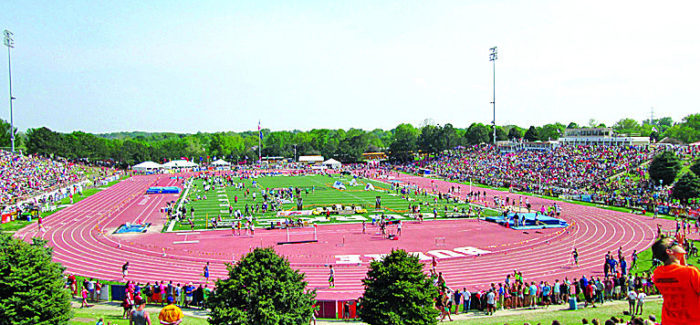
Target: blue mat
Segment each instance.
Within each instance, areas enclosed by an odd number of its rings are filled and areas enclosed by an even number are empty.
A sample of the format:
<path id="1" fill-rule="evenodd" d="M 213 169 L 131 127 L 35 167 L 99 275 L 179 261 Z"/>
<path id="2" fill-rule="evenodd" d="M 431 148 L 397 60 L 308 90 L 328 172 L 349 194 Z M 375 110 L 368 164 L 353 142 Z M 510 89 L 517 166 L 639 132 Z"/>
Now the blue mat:
<path id="1" fill-rule="evenodd" d="M 561 228 L 564 228 L 568 226 L 567 222 L 561 219 L 551 217 L 543 215 L 536 215 L 536 213 L 518 213 L 519 218 L 526 217 L 522 225 L 516 227 L 514 220 L 514 213 L 509 214 L 507 219 L 502 216 L 494 216 L 485 218 L 486 221 L 497 223 L 504 226 L 507 222 L 510 228 L 518 230 L 525 229 Z"/>
<path id="2" fill-rule="evenodd" d="M 133 233 L 144 233 L 150 225 L 150 223 L 145 223 L 147 224 L 124 224 L 119 227 L 114 233 L 116 234 Z"/>
<path id="3" fill-rule="evenodd" d="M 179 188 L 175 186 L 170 186 L 168 187 L 150 187 L 146 192 L 146 194 L 176 194 L 180 193 L 180 188 Z"/>

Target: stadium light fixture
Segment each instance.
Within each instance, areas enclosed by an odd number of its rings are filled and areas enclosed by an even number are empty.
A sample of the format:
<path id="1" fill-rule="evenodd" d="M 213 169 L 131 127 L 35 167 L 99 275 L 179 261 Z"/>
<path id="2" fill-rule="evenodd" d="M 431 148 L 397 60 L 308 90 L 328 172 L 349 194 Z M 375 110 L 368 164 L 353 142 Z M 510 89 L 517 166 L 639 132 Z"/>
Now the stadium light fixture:
<path id="1" fill-rule="evenodd" d="M 4 44 L 8 49 L 8 69 L 9 83 L 10 105 L 10 119 L 11 127 L 10 131 L 11 141 L 11 152 L 14 153 L 15 151 L 15 135 L 13 121 L 13 100 L 15 99 L 12 95 L 12 88 L 11 65 L 11 61 L 10 52 L 11 48 L 14 48 L 14 44 L 13 33 L 8 30 L 4 30 L 3 35 L 4 33 Z"/>
<path id="2" fill-rule="evenodd" d="M 490 49 L 489 61 L 493 62 L 493 99 L 491 103 L 493 106 L 493 118 L 492 122 L 493 126 L 493 143 L 495 147 L 496 141 L 496 132 L 495 99 L 495 61 L 497 60 L 498 56 L 497 47 L 495 46 L 491 48 Z"/>

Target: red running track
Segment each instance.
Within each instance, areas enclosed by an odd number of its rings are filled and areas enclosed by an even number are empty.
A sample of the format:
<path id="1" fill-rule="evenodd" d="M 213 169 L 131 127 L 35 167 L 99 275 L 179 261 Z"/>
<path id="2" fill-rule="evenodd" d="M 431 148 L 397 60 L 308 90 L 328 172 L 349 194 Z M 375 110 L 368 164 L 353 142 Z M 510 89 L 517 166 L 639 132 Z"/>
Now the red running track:
<path id="1" fill-rule="evenodd" d="M 427 264 L 432 256 L 438 257 L 438 271 L 443 272 L 449 286 L 457 288 L 482 289 L 492 282 L 502 282 L 506 274 L 518 269 L 530 281 L 550 280 L 602 274 L 604 254 L 622 247 L 625 256 L 629 258 L 633 250 L 642 251 L 652 245 L 658 222 L 668 229 L 675 227 L 674 222 L 562 202 L 558 202 L 562 209 L 562 218 L 569 222 L 570 228 L 519 231 L 476 220 L 405 222 L 400 239 L 395 241 L 385 239 L 377 234 L 377 229 L 369 224 L 364 235 L 360 224 L 318 226 L 318 243 L 278 246 L 277 242 L 286 240 L 286 231 L 258 229 L 254 235 L 233 235 L 230 230 L 159 233 L 165 217 L 160 210 L 168 202 L 176 199 L 177 195 L 144 195 L 149 186 L 182 185 L 182 180 L 175 180 L 163 175 L 132 177 L 44 219 L 45 232 L 39 232 L 35 225 L 16 232 L 16 236 L 28 240 L 33 236 L 44 237 L 54 249 L 54 260 L 64 265 L 68 272 L 108 280 L 121 280 L 121 265 L 130 260 L 129 280 L 144 282 L 163 281 L 203 283 L 202 270 L 206 261 L 211 261 L 211 279 L 223 278 L 227 275 L 224 263 L 237 259 L 254 247 L 269 246 L 288 258 L 292 267 L 306 274 L 310 287 L 315 288 L 319 299 L 350 299 L 359 297 L 363 291 L 361 281 L 364 277 L 370 260 L 397 248 L 417 253 Z M 444 193 L 452 186 L 462 186 L 461 194 L 468 192 L 468 186 L 414 176 L 394 175 L 399 179 L 424 188 L 436 187 Z M 146 234 L 118 235 L 111 234 L 120 224 L 137 220 L 155 224 Z M 328 288 L 328 264 L 336 265 L 336 287 Z M 311 229 L 292 231 L 292 239 L 310 239 L 313 235 Z M 518 195 L 486 189 L 478 189 L 487 192 L 488 201 L 495 195 L 517 199 Z M 553 202 L 537 197 L 528 197 L 534 209 Z M 573 246 L 579 250 L 580 262 L 578 267 L 571 265 L 571 253 Z"/>

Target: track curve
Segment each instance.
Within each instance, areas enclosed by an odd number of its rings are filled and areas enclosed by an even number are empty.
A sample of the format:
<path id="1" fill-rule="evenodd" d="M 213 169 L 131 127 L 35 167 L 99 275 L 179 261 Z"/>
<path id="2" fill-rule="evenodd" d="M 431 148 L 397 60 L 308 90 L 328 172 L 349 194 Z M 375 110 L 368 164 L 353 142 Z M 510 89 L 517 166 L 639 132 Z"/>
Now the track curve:
<path id="1" fill-rule="evenodd" d="M 123 223 L 140 221 L 163 225 L 164 215 L 160 210 L 169 201 L 176 200 L 177 195 L 144 195 L 149 186 L 182 185 L 182 180 L 163 175 L 133 176 L 44 219 L 45 232 L 40 232 L 35 225 L 17 231 L 14 236 L 28 240 L 37 235 L 45 238 L 53 248 L 53 260 L 66 266 L 67 272 L 108 280 L 121 280 L 121 264 L 130 260 L 129 279 L 144 283 L 165 280 L 177 283 L 203 283 L 202 270 L 206 261 L 211 261 L 211 279 L 227 277 L 225 263 L 237 259 L 254 247 L 271 246 L 288 258 L 292 267 L 304 273 L 311 288 L 316 288 L 318 299 L 351 299 L 359 297 L 363 291 L 361 281 L 365 276 L 370 258 L 400 248 L 413 252 L 421 252 L 424 259 L 439 256 L 438 271 L 443 272 L 449 286 L 457 288 L 482 289 L 491 283 L 502 282 L 507 274 L 517 269 L 530 281 L 551 280 L 602 274 L 603 257 L 607 251 L 615 252 L 621 246 L 624 256 L 630 256 L 633 250 L 642 251 L 652 244 L 656 234 L 656 225 L 660 224 L 666 229 L 676 227 L 672 221 L 646 217 L 558 201 L 564 219 L 572 226 L 566 229 L 546 229 L 526 232 L 503 228 L 494 224 L 472 220 L 427 221 L 422 223 L 407 222 L 399 241 L 383 240 L 374 227 L 368 227 L 368 233 L 363 234 L 358 224 L 318 226 L 318 244 L 276 246 L 276 242 L 285 240 L 286 233 L 281 230 L 260 230 L 253 236 L 234 236 L 227 230 L 169 233 L 152 232 L 136 235 L 115 235 L 110 232 Z M 395 173 L 397 179 L 428 189 L 435 188 L 443 192 L 454 186 L 461 186 L 461 193 L 466 193 L 469 187 L 445 181 Z M 336 265 L 336 287 L 330 290 L 327 284 L 329 263 Z M 480 188 L 491 201 L 494 195 L 515 199 L 520 195 Z M 546 199 L 531 196 L 527 198 L 535 209 L 553 202 Z M 472 247 L 490 252 L 477 256 L 464 253 L 463 247 Z M 571 265 L 572 247 L 578 248 L 580 262 L 578 267 Z M 361 263 L 342 264 L 342 256 L 359 256 Z M 444 244 L 436 243 L 435 237 L 444 238 Z M 295 236 L 310 236 L 310 234 L 297 232 Z"/>

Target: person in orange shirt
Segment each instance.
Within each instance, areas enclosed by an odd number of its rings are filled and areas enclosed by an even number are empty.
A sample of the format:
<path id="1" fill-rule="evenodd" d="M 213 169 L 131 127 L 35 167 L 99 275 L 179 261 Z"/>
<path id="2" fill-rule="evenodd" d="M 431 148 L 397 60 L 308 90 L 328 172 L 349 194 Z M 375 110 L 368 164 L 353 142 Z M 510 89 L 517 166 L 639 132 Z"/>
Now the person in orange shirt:
<path id="1" fill-rule="evenodd" d="M 662 261 L 664 265 L 658 267 L 654 272 L 654 283 L 663 297 L 662 316 L 663 325 L 674 324 L 700 325 L 700 313 L 696 312 L 700 309 L 700 270 L 693 266 L 686 266 L 685 256 L 686 252 L 683 247 L 682 242 L 670 237 L 663 237 L 655 242 L 652 246 L 652 250 L 654 257 Z"/>
<path id="2" fill-rule="evenodd" d="M 160 324 L 165 325 L 177 325 L 181 323 L 184 316 L 180 308 L 174 304 L 174 299 L 172 295 L 168 295 L 167 298 L 168 305 L 162 308 L 159 315 Z"/>

